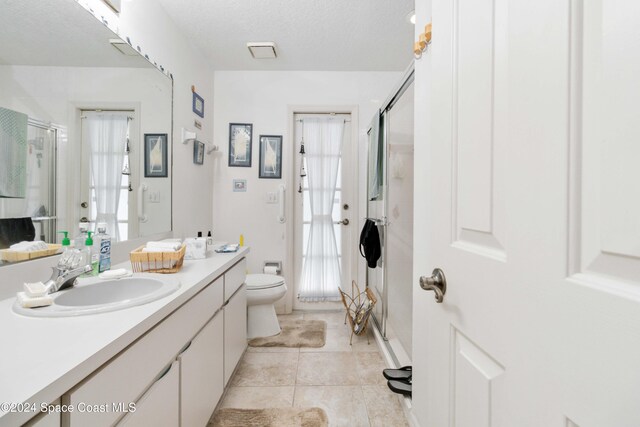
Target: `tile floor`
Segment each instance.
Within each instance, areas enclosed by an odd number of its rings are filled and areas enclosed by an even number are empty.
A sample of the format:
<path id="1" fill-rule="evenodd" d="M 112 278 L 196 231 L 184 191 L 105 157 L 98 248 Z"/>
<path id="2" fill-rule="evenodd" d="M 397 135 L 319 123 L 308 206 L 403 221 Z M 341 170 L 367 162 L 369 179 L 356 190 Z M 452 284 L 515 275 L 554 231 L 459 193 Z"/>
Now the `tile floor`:
<path id="1" fill-rule="evenodd" d="M 238 367 L 220 407 L 249 408 L 283 407 L 320 407 L 327 413 L 330 426 L 408 426 L 401 404 L 401 397 L 391 392 L 388 388 L 381 372 L 386 366 L 371 332 L 369 345 L 366 337 L 353 337 L 353 346 L 349 345 L 350 328 L 344 324 L 344 312 L 294 312 L 293 314 L 280 316 L 281 319 L 318 319 L 327 321 L 326 345 L 321 348 L 269 348 L 249 347 Z"/>

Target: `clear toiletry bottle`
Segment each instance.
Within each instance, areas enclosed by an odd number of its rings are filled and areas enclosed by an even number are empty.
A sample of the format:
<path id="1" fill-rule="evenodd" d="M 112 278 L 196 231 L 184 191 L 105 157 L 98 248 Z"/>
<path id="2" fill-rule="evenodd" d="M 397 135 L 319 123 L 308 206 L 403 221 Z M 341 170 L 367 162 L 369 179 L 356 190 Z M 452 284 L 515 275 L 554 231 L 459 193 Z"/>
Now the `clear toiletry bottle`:
<path id="1" fill-rule="evenodd" d="M 110 270 L 111 264 L 111 238 L 106 232 L 106 223 L 97 223 L 97 234 L 94 235 L 96 250 L 99 254 L 98 267 L 98 272 L 101 273 Z"/>
<path id="2" fill-rule="evenodd" d="M 74 244 L 74 248 L 78 249 L 80 250 L 84 248 L 84 246 L 87 236 L 87 232 L 89 227 L 89 223 L 87 222 L 80 222 L 79 225 L 79 233 L 73 240 Z"/>
<path id="3" fill-rule="evenodd" d="M 211 231 L 209 231 L 207 237 L 206 244 L 207 242 L 207 251 L 209 251 L 213 249 L 213 240 Z"/>

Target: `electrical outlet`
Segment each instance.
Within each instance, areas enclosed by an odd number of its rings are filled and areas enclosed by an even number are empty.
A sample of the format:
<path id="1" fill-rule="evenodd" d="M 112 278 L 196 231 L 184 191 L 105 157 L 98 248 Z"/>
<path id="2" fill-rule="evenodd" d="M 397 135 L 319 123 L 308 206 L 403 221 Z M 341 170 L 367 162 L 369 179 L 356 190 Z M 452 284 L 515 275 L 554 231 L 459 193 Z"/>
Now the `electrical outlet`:
<path id="1" fill-rule="evenodd" d="M 278 203 L 278 196 L 276 192 L 268 192 L 267 195 L 267 203 L 271 204 L 275 204 Z"/>

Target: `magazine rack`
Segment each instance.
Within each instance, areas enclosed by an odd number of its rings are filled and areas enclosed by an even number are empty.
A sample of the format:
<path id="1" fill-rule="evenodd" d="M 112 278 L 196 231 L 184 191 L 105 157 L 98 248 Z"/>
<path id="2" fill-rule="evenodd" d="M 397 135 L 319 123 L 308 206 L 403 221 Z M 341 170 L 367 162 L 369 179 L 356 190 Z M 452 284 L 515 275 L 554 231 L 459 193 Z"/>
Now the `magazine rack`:
<path id="1" fill-rule="evenodd" d="M 348 319 L 351 328 L 350 345 L 352 344 L 352 339 L 354 334 L 359 336 L 367 332 L 369 319 L 377 300 L 373 292 L 367 286 L 362 293 L 354 280 L 352 282 L 351 296 L 339 288 L 341 294 L 341 298 L 346 310 L 345 319 L 345 325 Z M 369 343 L 369 337 L 367 333 L 367 342 Z"/>

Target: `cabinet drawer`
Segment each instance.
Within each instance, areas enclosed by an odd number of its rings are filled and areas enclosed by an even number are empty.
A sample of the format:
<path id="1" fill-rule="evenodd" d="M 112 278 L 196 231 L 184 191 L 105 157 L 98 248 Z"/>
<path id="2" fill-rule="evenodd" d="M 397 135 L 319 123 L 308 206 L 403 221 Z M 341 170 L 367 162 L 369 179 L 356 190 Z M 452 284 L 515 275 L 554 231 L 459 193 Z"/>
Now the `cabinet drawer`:
<path id="1" fill-rule="evenodd" d="M 236 291 L 245 281 L 246 275 L 246 258 L 243 258 L 226 272 L 224 275 L 224 301 L 226 302 Z"/>
<path id="2" fill-rule="evenodd" d="M 179 426 L 179 363 L 176 361 L 171 364 L 169 371 L 164 376 L 154 383 L 135 405 L 135 412 L 129 412 L 117 426 L 136 427 L 161 426 Z"/>
<path id="3" fill-rule="evenodd" d="M 61 427 L 61 415 L 57 412 L 53 411 L 48 413 L 41 413 L 37 416 L 33 418 L 23 425 L 23 427 Z M 53 406 L 61 404 L 60 399 L 59 399 L 51 403 Z"/>
<path id="4" fill-rule="evenodd" d="M 108 404 L 122 402 L 126 405 L 136 401 L 162 370 L 195 335 L 198 331 L 221 306 L 223 302 L 223 279 L 219 278 L 161 322 L 65 396 L 64 402 L 76 406 L 80 403 L 87 404 Z M 76 411 L 68 414 L 71 426 L 93 426 L 112 425 L 124 412 L 82 412 Z"/>
<path id="5" fill-rule="evenodd" d="M 190 346 L 179 356 L 181 375 L 180 391 L 181 397 L 181 426 L 205 427 L 209 420 L 223 392 L 224 387 L 223 380 L 223 319 L 222 312 L 219 312 L 198 334 L 192 341 Z"/>
<path id="6" fill-rule="evenodd" d="M 246 348 L 247 344 L 247 316 L 246 293 L 246 287 L 242 286 L 224 307 L 224 373 L 224 384 L 226 386 Z"/>

